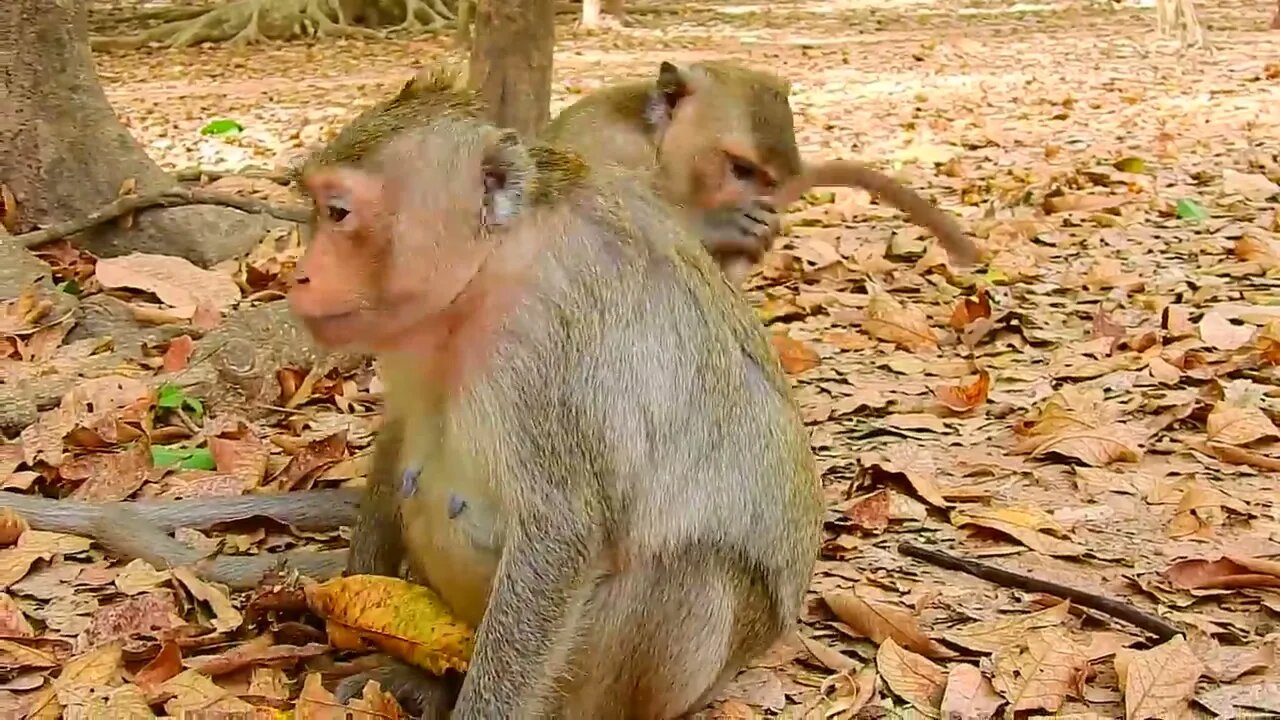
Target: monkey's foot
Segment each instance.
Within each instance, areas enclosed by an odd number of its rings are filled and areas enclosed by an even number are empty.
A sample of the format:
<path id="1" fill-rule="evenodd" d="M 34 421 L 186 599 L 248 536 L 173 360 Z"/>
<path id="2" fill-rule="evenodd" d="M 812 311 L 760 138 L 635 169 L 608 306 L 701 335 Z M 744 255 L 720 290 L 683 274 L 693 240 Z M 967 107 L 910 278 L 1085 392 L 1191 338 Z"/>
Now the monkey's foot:
<path id="1" fill-rule="evenodd" d="M 428 719 L 446 719 L 455 702 L 461 682 L 460 676 L 433 676 L 418 668 L 387 658 L 384 666 L 351 676 L 341 681 L 335 690 L 335 697 L 343 704 L 361 695 L 366 684 L 373 680 L 385 691 L 390 693 L 410 716 Z"/>

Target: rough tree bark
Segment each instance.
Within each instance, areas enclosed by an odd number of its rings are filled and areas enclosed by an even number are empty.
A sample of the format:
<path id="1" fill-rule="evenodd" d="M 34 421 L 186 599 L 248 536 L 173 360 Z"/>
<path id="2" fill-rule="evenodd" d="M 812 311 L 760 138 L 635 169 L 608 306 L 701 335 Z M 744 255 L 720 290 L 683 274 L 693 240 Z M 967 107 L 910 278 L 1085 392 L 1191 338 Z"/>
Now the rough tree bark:
<path id="1" fill-rule="evenodd" d="M 0 180 L 16 198 L 19 215 L 15 233 L 82 216 L 115 199 L 127 181 L 134 181 L 138 193 L 155 192 L 175 186 L 175 180 L 154 163 L 115 116 L 99 83 L 89 50 L 87 16 L 84 0 L 3 0 L 0 4 L 0 149 Z M 74 239 L 102 256 L 141 250 L 179 255 L 205 265 L 247 250 L 278 222 L 224 208 L 192 206 L 139 214 L 129 229 L 107 224 L 81 234 Z"/>
<path id="2" fill-rule="evenodd" d="M 376 28 L 392 28 L 420 32 L 438 32 L 450 26 L 454 19 L 453 0 L 229 0 L 196 17 L 167 22 L 136 35 L 94 38 L 94 49 L 130 49 L 157 42 L 168 47 L 184 47 L 205 42 L 225 42 L 238 46 L 273 40 L 288 40 L 321 37 L 381 37 Z"/>
<path id="3" fill-rule="evenodd" d="M 473 42 L 468 73 L 470 86 L 479 93 L 489 108 L 490 119 L 500 126 L 511 128 L 528 136 L 536 135 L 549 120 L 555 9 L 554 0 L 479 0 L 475 6 Z"/>

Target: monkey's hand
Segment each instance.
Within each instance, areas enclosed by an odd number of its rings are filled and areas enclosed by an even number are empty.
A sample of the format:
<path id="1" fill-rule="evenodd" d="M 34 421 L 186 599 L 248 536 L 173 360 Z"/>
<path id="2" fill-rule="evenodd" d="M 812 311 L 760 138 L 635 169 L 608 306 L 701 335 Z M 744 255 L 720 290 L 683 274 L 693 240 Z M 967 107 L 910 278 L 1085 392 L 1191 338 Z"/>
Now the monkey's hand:
<path id="1" fill-rule="evenodd" d="M 420 669 L 386 656 L 386 664 L 372 670 L 347 677 L 340 682 L 335 690 L 335 695 L 339 702 L 345 704 L 351 699 L 360 697 L 367 681 L 375 680 L 383 690 L 392 694 L 409 716 L 431 720 L 447 718 L 455 702 L 461 682 L 458 675 L 433 676 Z"/>
<path id="2" fill-rule="evenodd" d="M 770 248 L 773 240 L 780 231 L 782 215 L 769 197 L 755 197 L 738 204 L 706 211 L 701 216 L 701 229 L 704 243 L 713 256 L 719 259 L 738 257 L 745 258 L 753 264 L 759 261 Z"/>

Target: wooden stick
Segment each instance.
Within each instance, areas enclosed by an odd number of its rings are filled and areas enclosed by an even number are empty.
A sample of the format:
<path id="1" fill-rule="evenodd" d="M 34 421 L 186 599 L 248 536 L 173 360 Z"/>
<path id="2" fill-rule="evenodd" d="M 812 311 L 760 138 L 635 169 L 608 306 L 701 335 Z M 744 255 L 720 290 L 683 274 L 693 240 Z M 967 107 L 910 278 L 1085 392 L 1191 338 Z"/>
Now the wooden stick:
<path id="1" fill-rule="evenodd" d="M 1179 628 L 1155 616 L 1122 602 L 1085 591 L 998 568 L 912 543 L 904 542 L 899 544 L 898 551 L 902 554 L 944 568 L 961 572 L 1007 587 L 1053 595 L 1121 620 L 1154 634 L 1163 642 L 1183 633 Z"/>

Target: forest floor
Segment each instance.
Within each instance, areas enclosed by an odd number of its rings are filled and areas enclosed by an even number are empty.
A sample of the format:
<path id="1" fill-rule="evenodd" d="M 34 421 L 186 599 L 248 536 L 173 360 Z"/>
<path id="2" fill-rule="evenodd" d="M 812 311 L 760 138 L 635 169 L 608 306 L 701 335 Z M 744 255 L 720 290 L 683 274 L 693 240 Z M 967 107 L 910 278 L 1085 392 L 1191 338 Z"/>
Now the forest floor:
<path id="1" fill-rule="evenodd" d="M 656 73 L 659 62 L 731 57 L 790 78 L 798 137 L 806 157 L 857 157 L 890 171 L 961 217 L 989 258 L 976 271 L 950 271 L 927 235 L 859 192 L 816 193 L 790 216 L 791 230 L 751 283 L 748 294 L 773 333 L 811 429 L 829 504 L 826 541 L 799 632 L 737 678 L 716 709 L 717 717 L 987 717 L 1052 715 L 1077 718 L 1278 717 L 1280 707 L 1280 246 L 1280 31 L 1267 31 L 1269 3 L 1208 0 L 1199 6 L 1214 52 L 1187 52 L 1155 35 L 1154 10 L 1065 2 L 828 0 L 744 2 L 638 15 L 636 26 L 592 34 L 562 24 L 556 44 L 555 109 L 608 82 Z M 86 703 L 88 689 L 124 661 L 142 698 L 173 715 L 182 708 L 291 707 L 308 669 L 325 669 L 335 655 L 295 621 L 264 642 L 241 626 L 250 595 L 119 562 L 70 538 L 30 532 L 35 539 L 0 551 L 0 649 L 0 717 L 42 698 L 44 710 Z M 96 414 L 96 455 L 69 433 L 62 468 L 28 460 L 40 432 L 0 448 L 0 488 L 100 500 L 200 493 L 198 487 L 286 489 L 360 482 L 377 418 L 377 383 L 365 369 L 304 384 L 305 371 L 283 370 L 291 412 L 242 424 L 173 395 L 142 400 L 135 385 L 114 386 L 115 416 Z M 280 165 L 407 78 L 415 68 L 452 53 L 442 38 L 101 54 L 96 58 L 109 100 L 154 158 L 170 169 Z M 1122 601 L 1185 631 L 1167 643 L 1082 605 L 931 566 L 898 552 L 906 540 Z M 65 249 L 45 256 L 83 288 L 156 288 L 174 280 L 147 263 L 117 264 L 111 281 L 96 282 L 93 259 Z M 1 304 L 0 348 L 27 363 L 52 362 L 67 331 L 20 325 L 27 308 Z M 339 536 L 257 530 L 232 533 L 179 532 L 185 542 L 240 551 L 300 545 L 341 547 Z M 224 268 L 238 279 L 230 302 L 261 299 L 298 250 L 285 242 Z M 189 361 L 190 343 L 169 339 L 143 365 L 173 369 Z M 139 437 L 121 427 L 144 427 L 174 452 L 107 452 Z M 218 118 L 239 122 L 239 134 L 201 135 Z M 119 639 L 126 648 L 107 659 L 97 649 Z M 174 473 L 152 466 L 177 460 L 188 468 Z M 247 190 L 279 194 L 283 189 L 245 183 Z"/>

